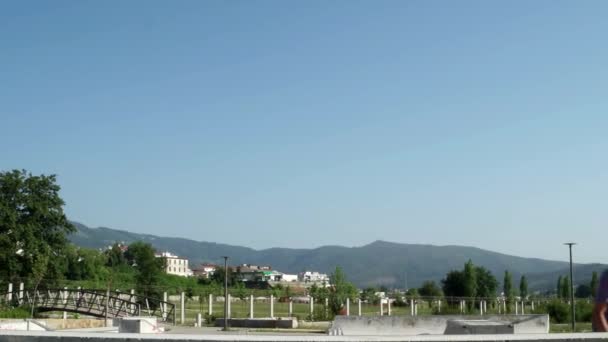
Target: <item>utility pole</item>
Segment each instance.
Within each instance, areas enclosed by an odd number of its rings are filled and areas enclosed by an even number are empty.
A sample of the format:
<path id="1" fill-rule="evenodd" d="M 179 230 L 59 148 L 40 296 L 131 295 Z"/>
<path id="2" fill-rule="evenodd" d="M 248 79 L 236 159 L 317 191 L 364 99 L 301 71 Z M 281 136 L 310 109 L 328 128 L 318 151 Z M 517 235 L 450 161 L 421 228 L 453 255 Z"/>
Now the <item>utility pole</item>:
<path id="1" fill-rule="evenodd" d="M 569 249 L 570 271 L 570 290 L 571 312 L 571 325 L 572 331 L 574 334 L 575 330 L 575 313 L 574 292 L 574 284 L 573 273 L 572 252 L 572 246 L 576 244 L 577 243 L 571 242 L 567 242 L 569 243 L 564 243 L 564 245 L 568 245 Z"/>

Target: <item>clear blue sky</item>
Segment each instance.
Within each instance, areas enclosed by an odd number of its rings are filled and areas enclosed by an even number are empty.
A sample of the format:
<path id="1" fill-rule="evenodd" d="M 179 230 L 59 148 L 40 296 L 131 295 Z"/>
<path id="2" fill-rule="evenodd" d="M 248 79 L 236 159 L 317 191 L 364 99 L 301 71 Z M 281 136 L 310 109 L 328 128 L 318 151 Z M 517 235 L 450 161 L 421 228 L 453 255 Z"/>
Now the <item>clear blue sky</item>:
<path id="1" fill-rule="evenodd" d="M 561 242 L 576 240 L 575 258 L 587 262 L 608 262 L 606 250 L 608 201 L 608 1 L 68 1 L 4 1 L 0 6 L 0 170 L 23 168 L 36 173 L 57 174 L 69 217 L 84 224 L 255 247 L 313 247 L 329 244 L 358 246 L 380 239 L 397 242 L 470 245 L 511 254 L 565 260 L 568 252 Z"/>

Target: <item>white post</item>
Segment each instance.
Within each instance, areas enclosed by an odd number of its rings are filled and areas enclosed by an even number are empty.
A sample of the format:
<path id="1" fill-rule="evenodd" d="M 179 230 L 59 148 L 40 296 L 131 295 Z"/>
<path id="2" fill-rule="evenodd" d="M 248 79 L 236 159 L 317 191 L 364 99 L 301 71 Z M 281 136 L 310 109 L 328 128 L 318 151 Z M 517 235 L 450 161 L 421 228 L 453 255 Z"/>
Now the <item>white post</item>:
<path id="1" fill-rule="evenodd" d="M 358 300 L 358 316 L 361 316 L 362 314 L 362 302 L 360 298 Z"/>
<path id="2" fill-rule="evenodd" d="M 382 297 L 380 300 L 380 316 L 383 316 L 384 314 L 384 300 Z"/>
<path id="3" fill-rule="evenodd" d="M 137 302 L 137 298 L 135 296 L 135 289 L 131 289 L 130 292 L 131 296 L 130 301 L 135 302 L 133 303 Z M 136 304 L 132 304 L 131 307 L 131 315 L 135 315 L 136 314 L 136 310 L 137 306 Z"/>
<path id="4" fill-rule="evenodd" d="M 521 301 L 521 314 L 524 315 L 525 315 L 525 302 L 523 301 Z"/>
<path id="5" fill-rule="evenodd" d="M 518 303 L 519 305 L 518 301 L 515 301 L 515 315 L 518 315 L 519 313 L 519 307 Z"/>
<path id="6" fill-rule="evenodd" d="M 183 292 L 181 292 L 180 297 L 180 306 L 181 318 L 180 320 L 182 325 L 185 323 L 185 293 Z"/>
<path id="7" fill-rule="evenodd" d="M 483 301 L 484 313 L 487 313 L 487 301 L 485 300 Z"/>
<path id="8" fill-rule="evenodd" d="M 24 303 L 23 302 L 24 294 L 24 283 L 20 283 L 19 288 L 19 292 L 18 299 L 20 304 Z"/>
<path id="9" fill-rule="evenodd" d="M 414 316 L 415 314 L 414 310 L 416 309 L 414 307 L 415 303 L 414 305 L 414 300 L 412 299 L 410 299 L 410 316 Z"/>
<path id="10" fill-rule="evenodd" d="M 414 300 L 414 315 L 417 316 L 418 314 L 418 301 L 416 300 Z"/>
<path id="11" fill-rule="evenodd" d="M 480 315 L 483 315 L 484 314 L 483 305 L 483 301 L 481 300 L 480 299 L 479 304 Z"/>
<path id="12" fill-rule="evenodd" d="M 12 294 L 13 288 L 13 284 L 11 283 L 8 284 L 7 301 L 10 306 L 10 302 L 12 301 L 13 292 Z"/>
<path id="13" fill-rule="evenodd" d="M 202 327 L 202 315 L 199 311 L 199 313 L 197 313 L 196 320 L 197 321 L 196 324 L 197 327 Z"/>
<path id="14" fill-rule="evenodd" d="M 165 302 L 161 305 L 162 309 L 162 314 L 163 320 L 165 320 L 166 321 L 168 317 L 167 308 L 168 295 L 167 292 L 163 292 L 163 302 Z"/>
<path id="15" fill-rule="evenodd" d="M 209 296 L 208 301 L 209 299 L 208 306 L 208 314 L 211 316 L 213 313 L 213 294 L 209 294 Z"/>
<path id="16" fill-rule="evenodd" d="M 228 294 L 227 298 L 224 299 L 228 301 L 227 304 L 228 311 L 227 314 L 227 318 L 231 319 L 231 294 Z"/>
<path id="17" fill-rule="evenodd" d="M 314 319 L 313 313 L 314 311 L 314 298 L 311 296 L 309 296 L 309 310 L 311 321 L 315 320 Z"/>
<path id="18" fill-rule="evenodd" d="M 442 301 L 440 300 L 438 300 L 438 313 L 441 313 L 441 309 Z"/>
<path id="19" fill-rule="evenodd" d="M 503 299 L 503 314 L 507 315 L 505 314 L 507 314 L 506 302 L 507 301 Z"/>
<path id="20" fill-rule="evenodd" d="M 350 316 L 350 299 L 348 298 L 346 298 L 346 316 Z"/>
<path id="21" fill-rule="evenodd" d="M 390 316 L 391 316 L 391 305 L 390 298 L 387 298 L 387 315 Z"/>
<path id="22" fill-rule="evenodd" d="M 534 301 L 532 301 L 531 304 L 531 310 L 534 311 L 535 310 L 534 307 Z"/>
<path id="23" fill-rule="evenodd" d="M 270 298 L 270 318 L 274 318 L 274 297 L 271 293 Z"/>
<path id="24" fill-rule="evenodd" d="M 67 305 L 68 298 L 68 294 L 67 287 L 64 287 L 63 296 L 63 302 L 64 306 Z M 63 313 L 63 319 L 66 320 L 67 318 L 67 313 L 65 310 Z"/>
<path id="25" fill-rule="evenodd" d="M 329 311 L 329 299 L 327 298 L 325 298 L 325 302 L 324 307 L 325 316 L 327 316 Z"/>
<path id="26" fill-rule="evenodd" d="M 249 318 L 252 319 L 254 318 L 254 294 L 250 295 L 249 312 Z"/>
<path id="27" fill-rule="evenodd" d="M 289 310 L 288 308 L 289 312 L 288 313 L 289 317 L 293 317 L 293 302 L 290 298 L 289 305 Z"/>

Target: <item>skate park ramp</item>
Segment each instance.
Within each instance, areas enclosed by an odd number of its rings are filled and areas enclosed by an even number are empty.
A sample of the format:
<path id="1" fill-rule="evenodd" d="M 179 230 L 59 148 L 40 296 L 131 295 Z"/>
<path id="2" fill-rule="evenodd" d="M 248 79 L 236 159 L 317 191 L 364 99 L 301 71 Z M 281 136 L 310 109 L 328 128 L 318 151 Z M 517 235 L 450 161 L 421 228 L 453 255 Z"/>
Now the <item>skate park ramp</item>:
<path id="1" fill-rule="evenodd" d="M 329 335 L 347 336 L 392 335 L 450 335 L 473 334 L 518 334 L 549 333 L 549 315 L 491 315 L 485 316 L 463 315 L 434 315 L 432 316 L 337 316 L 328 330 Z"/>

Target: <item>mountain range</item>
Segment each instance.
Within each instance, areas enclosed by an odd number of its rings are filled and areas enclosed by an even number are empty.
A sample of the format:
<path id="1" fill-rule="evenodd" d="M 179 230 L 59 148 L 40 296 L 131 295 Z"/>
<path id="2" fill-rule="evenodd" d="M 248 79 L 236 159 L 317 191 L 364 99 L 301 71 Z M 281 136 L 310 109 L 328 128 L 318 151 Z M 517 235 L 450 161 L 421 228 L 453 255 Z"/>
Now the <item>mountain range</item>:
<path id="1" fill-rule="evenodd" d="M 244 264 L 270 265 L 274 269 L 287 273 L 297 273 L 308 270 L 331 273 L 338 265 L 344 270 L 350 281 L 361 287 L 384 285 L 388 287 L 404 288 L 420 286 L 424 280 L 440 281 L 450 270 L 461 269 L 466 261 L 471 259 L 475 265 L 482 266 L 490 270 L 501 284 L 504 271 L 509 270 L 513 275 L 514 283 L 519 280 L 520 275 L 525 274 L 531 289 L 544 291 L 553 289 L 559 276 L 569 274 L 569 266 L 566 262 L 514 256 L 466 246 L 443 246 L 396 243 L 384 241 L 376 241 L 360 247 L 326 246 L 310 249 L 273 248 L 260 250 L 239 246 L 135 233 L 103 227 L 90 228 L 80 223 L 73 222 L 78 231 L 69 237 L 75 245 L 91 248 L 104 248 L 118 242 L 127 244 L 137 241 L 148 242 L 160 251 L 167 251 L 188 259 L 191 266 L 204 262 L 219 264 L 223 262 L 222 256 L 229 256 L 229 263 L 233 265 Z M 607 269 L 608 265 L 596 264 L 575 264 L 575 284 L 589 282 L 592 272 Z"/>

